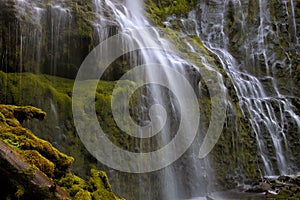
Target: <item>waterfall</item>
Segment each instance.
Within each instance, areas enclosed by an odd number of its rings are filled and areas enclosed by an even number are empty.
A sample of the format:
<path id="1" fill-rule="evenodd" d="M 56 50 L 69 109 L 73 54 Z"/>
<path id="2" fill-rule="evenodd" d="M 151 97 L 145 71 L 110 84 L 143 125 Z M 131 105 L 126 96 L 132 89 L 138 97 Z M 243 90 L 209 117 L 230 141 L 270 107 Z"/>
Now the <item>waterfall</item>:
<path id="1" fill-rule="evenodd" d="M 289 8 L 287 3 L 289 2 L 285 1 L 282 2 L 284 2 L 287 14 L 288 15 L 292 22 L 293 34 L 294 34 L 293 36 L 293 40 L 296 46 L 299 46 L 299 40 L 297 32 L 297 26 L 295 13 L 294 0 L 291 0 L 290 3 L 290 11 L 289 13 Z"/>
<path id="2" fill-rule="evenodd" d="M 4 85 L 2 103 L 23 104 L 30 104 L 44 109 L 48 115 L 45 126 L 38 130 L 56 146 L 75 157 L 75 163 L 79 159 L 74 171 L 84 176 L 94 161 L 93 155 L 99 161 L 98 168 L 107 171 L 114 192 L 128 199 L 164 199 L 168 200 L 181 199 L 209 199 L 215 190 L 233 187 L 234 183 L 243 184 L 248 180 L 260 173 L 264 176 L 297 174 L 300 170 L 299 151 L 300 138 L 299 89 L 294 80 L 299 60 L 299 2 L 291 0 L 259 0 L 223 0 L 199 1 L 188 14 L 187 18 L 180 18 L 176 15 L 168 16 L 165 24 L 167 28 L 154 27 L 144 14 L 144 0 L 98 0 L 84 1 L 58 0 L 5 0 L 0 2 L 1 14 L 1 28 L 2 37 L 0 43 L 1 62 L 0 71 L 21 73 L 0 83 Z M 99 88 L 93 96 L 87 95 L 89 101 L 74 97 L 85 110 L 84 114 L 71 111 L 71 97 L 90 91 L 79 91 L 70 89 L 73 80 L 67 80 L 56 77 L 75 78 L 80 66 L 88 55 L 93 54 L 96 44 L 105 45 L 108 41 L 118 43 L 120 46 L 106 46 L 99 55 L 108 56 L 95 61 L 100 65 L 106 62 L 110 55 L 122 51 L 123 54 L 111 61 L 107 71 L 108 76 L 96 84 L 106 83 L 105 88 Z M 105 146 L 101 141 L 114 143 L 119 149 L 105 149 L 104 161 L 98 158 L 102 156 L 97 150 Z M 94 83 L 98 73 L 97 68 L 90 71 L 95 74 L 79 77 L 80 81 Z M 98 127 L 102 121 L 110 132 L 105 137 L 97 135 Z M 76 119 L 72 120 L 72 113 L 74 118 L 79 116 L 80 126 L 85 127 L 83 136 L 76 137 L 77 128 Z M 95 111 L 97 126 L 92 126 L 90 111 Z M 173 1 L 169 7 L 171 12 L 173 6 L 179 5 L 184 1 Z M 22 72 L 45 73 L 49 75 L 34 75 Z M 85 143 L 97 144 L 90 150 Z M 91 128 L 94 134 L 90 138 L 88 132 Z M 109 162 L 117 163 L 115 167 L 110 167 Z M 47 82 L 63 81 L 51 85 Z M 128 154 L 118 151 L 122 147 Z M 107 111 L 111 102 L 112 112 Z M 214 152 L 207 156 L 215 145 Z M 219 133 L 223 133 L 218 143 Z M 113 88 L 112 94 L 106 91 Z M 36 95 L 27 95 L 37 91 Z M 2 73 L 8 77 L 12 74 Z M 131 97 L 125 96 L 129 92 Z M 100 114 L 101 109 L 106 111 Z"/>
<path id="3" fill-rule="evenodd" d="M 136 133 L 132 136 L 145 139 L 155 137 L 148 142 L 143 142 L 136 144 L 135 151 L 142 153 L 158 146 L 157 144 L 165 145 L 177 138 L 175 134 L 178 128 L 185 135 L 180 142 L 172 147 L 173 150 L 159 156 L 160 163 L 170 159 L 180 146 L 184 146 L 186 140 L 193 140 L 191 133 L 196 132 L 197 134 L 199 116 L 194 116 L 194 120 L 190 118 L 199 109 L 193 106 L 193 95 L 200 95 L 197 79 L 188 77 L 194 72 L 200 78 L 200 73 L 198 67 L 191 62 L 181 57 L 181 55 L 172 50 L 172 46 L 169 41 L 161 37 L 159 30 L 151 26 L 144 14 L 143 1 L 139 0 L 129 0 L 118 2 L 107 0 L 105 2 L 112 10 L 120 27 L 120 32 L 126 35 L 126 39 L 128 43 L 129 54 L 127 58 L 130 64 L 133 69 L 138 66 L 145 66 L 144 71 L 140 74 L 142 75 L 133 80 L 139 80 L 143 79 L 148 83 L 141 92 L 138 106 L 141 108 L 141 116 L 138 116 L 139 126 L 134 125 Z M 128 175 L 120 174 L 114 171 L 108 175 L 112 178 L 112 184 L 117 193 L 129 198 L 140 199 L 176 199 L 191 198 L 197 196 L 205 196 L 209 189 L 209 173 L 211 173 L 210 165 L 208 159 L 198 159 L 199 148 L 190 148 L 177 163 L 161 168 L 145 173 Z M 197 59 L 201 64 L 208 71 L 214 72 L 214 69 L 204 56 L 197 55 Z M 220 94 L 224 95 L 226 92 L 221 76 L 217 75 L 215 79 L 211 78 L 208 82 L 221 86 L 222 90 Z M 203 147 L 200 152 L 202 157 L 205 157 L 207 149 L 211 150 L 212 143 L 210 143 Z M 119 183 L 123 181 L 120 176 L 129 177 L 124 179 L 133 179 L 125 187 Z M 184 86 L 187 79 L 188 85 L 192 85 L 194 94 L 188 95 L 186 93 L 189 89 Z M 122 126 L 123 115 L 119 118 L 114 118 L 117 123 Z M 98 1 L 94 1 L 96 8 L 100 8 L 102 3 Z M 152 128 L 152 132 L 144 134 L 150 124 Z M 130 51 L 134 45 L 139 46 L 138 51 Z M 127 114 L 126 109 L 114 112 Z M 192 45 L 187 43 L 190 47 L 190 51 L 196 52 Z M 159 49 L 154 49 L 144 48 L 149 47 L 159 47 Z M 156 83 L 163 79 L 163 83 L 157 85 Z M 214 132 L 219 132 L 217 126 L 215 126 Z M 183 97 L 185 103 L 181 104 L 182 96 Z M 178 78 L 177 73 L 185 79 Z M 121 160 L 124 158 L 121 157 L 113 159 Z M 226 99 L 221 99 L 221 102 L 226 102 Z M 125 103 L 129 99 L 122 99 Z M 96 17 L 99 23 L 100 16 Z M 213 134 L 212 129 L 208 135 Z M 128 124 L 124 124 L 126 130 Z M 213 102 L 212 108 L 216 107 Z M 210 125 L 214 126 L 217 121 Z M 196 120 L 195 124 L 190 122 Z M 134 180 L 138 178 L 137 184 Z M 151 140 L 158 140 L 153 143 Z M 107 51 L 103 53 L 107 56 Z M 74 94 L 78 94 L 74 89 Z M 139 169 L 139 171 L 144 171 L 144 169 Z M 125 189 L 127 187 L 129 191 Z"/>
<path id="4" fill-rule="evenodd" d="M 62 65 L 70 67 L 75 60 L 70 60 L 70 52 L 75 51 L 69 47 L 72 45 L 70 36 L 75 33 L 69 31 L 73 28 L 72 13 L 76 12 L 69 7 L 74 6 L 69 2 L 61 0 L 49 1 L 37 1 L 20 0 L 16 1 L 11 1 L 6 6 L 4 15 L 9 14 L 10 18 L 7 19 L 7 23 L 3 28 L 3 36 L 5 41 L 2 45 L 3 49 L 7 49 L 6 55 L 2 61 L 2 66 L 8 66 L 5 71 L 14 72 L 18 71 L 23 72 L 46 73 L 54 75 L 65 73 L 64 71 L 60 66 Z M 9 46 L 6 42 L 13 43 L 13 47 Z M 14 12 L 15 15 L 10 16 L 9 12 Z M 7 2 L 3 2 L 4 6 Z"/>
<path id="5" fill-rule="evenodd" d="M 68 41 L 64 40 L 61 40 L 60 37 L 65 29 L 70 28 L 70 22 L 69 18 L 71 17 L 70 14 L 70 9 L 65 5 L 64 1 L 60 1 L 58 2 L 50 3 L 49 5 L 50 9 L 49 14 L 51 18 L 50 21 L 50 33 L 51 43 L 50 49 L 49 49 L 51 53 L 50 64 L 50 68 L 49 73 L 53 75 L 57 74 L 58 66 L 57 62 L 61 55 L 59 50 L 63 47 L 64 43 Z"/>
<path id="6" fill-rule="evenodd" d="M 42 33 L 42 27 L 41 20 L 44 9 L 40 7 L 41 6 L 34 2 L 31 2 L 18 0 L 16 6 L 17 17 L 22 20 L 27 18 L 28 22 L 20 23 L 20 30 L 15 34 L 19 34 L 20 39 L 19 46 L 20 44 L 19 55 L 19 59 L 20 57 L 19 64 L 20 72 L 26 71 L 29 69 L 24 69 L 24 61 L 29 62 L 34 66 L 30 67 L 38 72 L 39 70 L 41 58 L 40 51 L 41 53 Z M 32 24 L 29 27 L 28 24 Z"/>
<path id="7" fill-rule="evenodd" d="M 288 53 L 284 53 L 285 50 L 274 51 L 275 44 L 280 44 L 280 40 L 277 35 L 284 34 L 279 29 L 274 27 L 282 23 L 283 26 L 291 22 L 291 26 L 293 30 L 290 39 L 290 45 L 297 44 L 297 39 L 293 2 L 294 1 L 290 1 L 290 8 L 287 8 L 287 1 L 283 0 L 282 3 L 289 11 L 288 18 L 281 22 L 273 21 L 270 12 L 270 6 L 267 0 L 260 0 L 257 5 L 258 9 L 248 1 L 232 1 L 228 0 L 221 3 L 213 2 L 209 4 L 204 3 L 200 3 L 196 9 L 190 14 L 190 18 L 197 26 L 197 34 L 204 42 L 207 47 L 220 59 L 224 69 L 230 77 L 233 83 L 239 99 L 239 103 L 244 115 L 248 117 L 257 140 L 259 154 L 263 163 L 263 175 L 286 174 L 294 174 L 298 172 L 299 168 L 294 165 L 294 159 L 290 147 L 290 142 L 292 137 L 291 133 L 293 125 L 288 125 L 291 120 L 294 124 L 294 130 L 299 133 L 300 128 L 299 117 L 295 112 L 290 99 L 293 95 L 292 89 L 288 92 L 283 90 L 283 86 L 279 87 L 278 76 L 278 71 L 281 70 L 287 73 L 287 77 L 290 75 L 291 65 Z M 258 11 L 255 17 L 255 10 L 249 13 L 250 6 Z M 198 17 L 195 12 L 202 13 Z M 250 24 L 252 19 L 255 24 Z M 280 57 L 280 52 L 284 55 Z M 288 88 L 289 84 L 284 87 Z"/>

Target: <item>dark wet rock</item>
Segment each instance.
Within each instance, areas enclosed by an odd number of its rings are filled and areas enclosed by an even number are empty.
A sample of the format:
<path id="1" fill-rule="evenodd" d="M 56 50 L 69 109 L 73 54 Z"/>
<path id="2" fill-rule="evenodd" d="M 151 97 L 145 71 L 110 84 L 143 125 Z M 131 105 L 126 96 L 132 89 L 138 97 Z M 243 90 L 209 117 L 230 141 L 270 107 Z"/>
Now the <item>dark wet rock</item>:
<path id="1" fill-rule="evenodd" d="M 262 182 L 264 183 L 260 183 L 262 184 L 260 185 L 262 190 L 266 191 L 271 189 L 271 185 L 268 183 Z"/>
<path id="2" fill-rule="evenodd" d="M 271 200 L 272 199 L 298 199 L 300 196 L 300 184 L 299 179 L 300 177 L 292 176 L 281 176 L 277 178 L 273 178 L 265 179 L 266 183 L 267 181 L 271 187 L 271 188 L 267 190 L 266 194 L 266 198 Z"/>
<path id="3" fill-rule="evenodd" d="M 271 189 L 271 184 L 270 184 L 266 182 L 261 182 L 257 184 L 250 188 L 251 189 L 246 190 L 246 192 L 259 193 L 265 192 Z"/>
<path id="4" fill-rule="evenodd" d="M 300 196 L 300 181 L 299 183 L 300 177 L 298 176 L 280 176 L 278 177 L 272 177 L 264 178 L 260 180 L 254 180 L 253 179 L 252 184 L 249 182 L 252 186 L 243 192 L 247 193 L 260 193 L 264 194 L 265 198 L 263 198 L 268 200 L 285 199 L 298 199 Z"/>
<path id="5" fill-rule="evenodd" d="M 291 177 L 287 176 L 282 176 L 278 177 L 277 181 L 284 182 L 289 182 L 291 179 Z"/>

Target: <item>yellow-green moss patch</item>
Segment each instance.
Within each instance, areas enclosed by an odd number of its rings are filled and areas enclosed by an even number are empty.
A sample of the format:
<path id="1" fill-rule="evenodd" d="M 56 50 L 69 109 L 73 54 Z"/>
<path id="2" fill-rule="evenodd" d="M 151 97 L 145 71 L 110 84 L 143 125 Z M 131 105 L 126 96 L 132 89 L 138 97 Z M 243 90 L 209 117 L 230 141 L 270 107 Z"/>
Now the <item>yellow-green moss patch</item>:
<path id="1" fill-rule="evenodd" d="M 41 171 L 48 177 L 53 179 L 57 185 L 62 187 L 75 199 L 82 200 L 95 199 L 99 200 L 114 199 L 121 199 L 114 194 L 106 176 L 105 172 L 94 170 L 96 169 L 91 170 L 91 176 L 87 181 L 73 174 L 70 170 L 71 165 L 74 159 L 71 157 L 62 153 L 55 148 L 48 142 L 39 138 L 29 131 L 29 130 L 22 127 L 20 121 L 35 118 L 42 119 L 45 117 L 45 113 L 39 109 L 29 106 L 24 107 L 20 106 L 0 105 L 0 139 L 17 151 L 30 166 L 25 172 L 27 179 L 32 179 L 37 170 Z M 31 191 L 26 191 L 26 185 L 22 185 L 24 182 L 16 177 L 5 177 L 5 174 L 1 174 L 2 171 L 0 169 L 0 177 L 8 181 L 13 189 L 6 191 L 7 194 L 0 195 L 0 197 L 9 198 L 20 198 L 24 195 L 29 197 L 35 194 Z M 50 184 L 49 188 L 41 188 L 37 190 L 40 192 L 44 190 L 49 193 L 51 186 Z M 55 186 L 51 187 L 55 190 Z"/>

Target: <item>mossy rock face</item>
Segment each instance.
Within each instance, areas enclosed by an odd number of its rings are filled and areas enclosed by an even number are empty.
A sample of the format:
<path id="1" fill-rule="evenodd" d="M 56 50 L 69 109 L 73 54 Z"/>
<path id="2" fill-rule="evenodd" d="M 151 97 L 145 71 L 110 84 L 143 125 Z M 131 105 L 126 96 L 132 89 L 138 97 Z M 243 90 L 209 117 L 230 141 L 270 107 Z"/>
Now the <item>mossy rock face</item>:
<path id="1" fill-rule="evenodd" d="M 0 72 L 0 83 L 1 87 L 0 92 L 0 103 L 20 105 L 32 105 L 41 108 L 47 112 L 47 117 L 42 121 L 24 119 L 21 121 L 25 127 L 29 128 L 38 136 L 52 143 L 55 147 L 60 149 L 60 151 L 65 152 L 73 156 L 76 160 L 71 168 L 75 170 L 82 176 L 88 173 L 90 165 L 85 165 L 82 163 L 90 163 L 94 160 L 85 149 L 76 133 L 72 120 L 71 95 L 72 94 L 73 80 L 43 75 L 36 75 L 28 73 L 20 74 L 11 74 Z M 24 118 L 23 114 L 14 110 L 20 119 Z M 26 142 L 26 147 L 30 148 L 31 144 Z M 9 123 L 15 123 L 11 119 Z M 26 115 L 30 115 L 29 111 Z"/>
<path id="2" fill-rule="evenodd" d="M 187 17 L 189 11 L 201 0 L 147 0 L 146 3 L 146 8 L 147 12 L 146 13 L 147 15 L 154 24 L 162 26 L 164 21 L 165 21 L 168 16 L 175 16 L 179 18 L 182 17 Z"/>
<path id="3" fill-rule="evenodd" d="M 92 199 L 113 199 L 115 200 L 122 199 L 114 194 L 106 176 L 105 172 L 92 169 L 91 172 L 90 179 L 86 181 L 70 172 L 71 165 L 74 159 L 60 152 L 48 142 L 37 137 L 27 129 L 22 128 L 20 121 L 15 117 L 22 113 L 20 120 L 31 119 L 36 117 L 40 119 L 45 117 L 46 114 L 40 109 L 34 107 L 28 106 L 23 107 L 19 106 L 6 105 L 0 104 L 1 121 L 0 122 L 0 139 L 19 153 L 27 163 L 26 165 L 32 165 L 23 173 L 27 174 L 29 180 L 34 176 L 36 176 L 35 169 L 38 169 L 50 178 L 54 180 L 56 184 L 62 187 L 75 199 L 81 200 Z M 17 173 L 15 172 L 10 172 L 10 169 L 0 169 L 0 174 L 1 180 L 7 180 L 10 184 L 6 191 L 1 192 L 0 198 L 7 198 L 30 199 L 35 198 L 37 194 L 41 195 L 42 189 L 37 188 L 38 193 L 26 190 L 27 186 L 23 184 L 27 181 L 16 177 L 6 177 L 6 173 L 1 173 L 4 171 L 11 173 Z M 55 186 L 53 186 L 53 191 L 56 191 Z M 55 197 L 49 199 L 61 199 Z M 44 198 L 42 195 L 38 197 Z M 51 189 L 49 185 L 49 192 Z M 45 192 L 45 198 L 47 197 Z"/>
<path id="4" fill-rule="evenodd" d="M 57 148 L 73 156 L 75 159 L 72 169 L 84 177 L 89 171 L 90 165 L 97 162 L 86 150 L 77 134 L 73 121 L 71 99 L 74 80 L 45 75 L 36 75 L 29 73 L 16 74 L 12 73 L 6 73 L 0 72 L 0 102 L 3 103 L 33 105 L 41 108 L 47 112 L 47 117 L 42 122 L 24 120 L 23 125 L 29 128 L 40 137 L 49 141 Z M 127 137 L 117 126 L 115 122 L 110 108 L 112 97 L 112 92 L 116 83 L 115 81 L 100 81 L 95 94 L 95 106 L 99 122 L 104 130 L 115 144 L 134 151 L 132 144 L 136 141 L 131 137 Z M 123 96 L 128 90 L 134 86 L 134 82 L 125 81 L 116 90 L 117 95 Z M 131 106 L 131 110 L 135 108 L 136 103 L 132 99 Z M 83 102 L 89 106 L 92 102 Z M 92 80 L 94 83 L 98 80 Z"/>
<path id="5" fill-rule="evenodd" d="M 267 195 L 266 199 L 269 200 L 281 200 L 279 199 L 284 200 L 297 200 L 299 199 L 299 195 L 297 192 L 296 194 L 293 192 L 289 190 L 282 190 L 277 194 L 267 194 Z"/>
<path id="6" fill-rule="evenodd" d="M 90 177 L 88 181 L 86 181 L 70 173 L 67 174 L 61 179 L 58 182 L 59 185 L 66 189 L 75 200 L 101 199 L 106 200 L 106 199 L 111 200 L 120 200 L 124 199 L 120 197 L 115 195 L 112 190 L 110 183 L 108 182 L 108 178 L 105 172 L 96 170 L 95 169 L 91 169 L 90 173 Z"/>
<path id="7" fill-rule="evenodd" d="M 51 142 L 53 146 L 75 158 L 74 162 L 71 169 L 82 177 L 88 178 L 91 166 L 95 165 L 98 162 L 86 150 L 77 134 L 73 123 L 72 116 L 71 96 L 74 80 L 45 75 L 36 75 L 29 73 L 16 74 L 12 73 L 6 73 L 0 72 L 0 102 L 5 103 L 11 102 L 17 104 L 33 105 L 41 108 L 47 112 L 47 116 L 43 121 L 31 120 L 24 120 L 23 125 L 27 127 L 40 137 Z M 99 81 L 95 96 L 95 104 L 99 122 L 105 131 L 116 145 L 124 146 L 126 148 L 131 149 L 134 139 L 128 137 L 117 128 L 112 115 L 110 107 L 110 103 L 112 96 L 112 92 L 116 83 L 113 81 Z M 39 146 L 33 145 L 29 139 L 28 141 L 22 143 L 23 150 L 37 150 L 42 156 L 46 155 L 44 151 Z M 134 83 L 129 81 L 125 81 L 118 90 L 118 95 L 125 93 Z M 6 121 L 10 123 L 19 125 L 20 123 L 17 119 L 11 120 L 5 118 L 3 114 L 0 114 L 0 121 Z M 20 146 L 18 138 L 10 137 L 9 142 L 17 148 Z M 71 195 L 75 196 L 80 189 L 76 185 L 69 190 Z M 82 192 L 76 196 L 85 196 L 87 192 Z M 107 169 L 103 166 L 99 166 L 103 169 Z M 135 104 L 132 101 L 133 109 Z M 127 187 L 126 184 L 120 187 Z M 91 105 L 88 101 L 86 105 Z M 97 80 L 92 80 L 96 82 Z"/>
<path id="8" fill-rule="evenodd" d="M 0 117 L 1 115 L 1 122 L 5 124 L 6 123 L 7 123 L 12 126 L 18 127 L 24 120 L 29 120 L 35 118 L 41 120 L 42 120 L 46 117 L 46 113 L 40 109 L 30 106 L 22 106 L 24 107 L 12 106 L 0 105 L 0 109 L 2 110 Z"/>
<path id="9" fill-rule="evenodd" d="M 85 190 L 80 190 L 79 193 L 78 191 L 74 197 L 74 200 L 92 200 L 91 194 L 87 191 Z"/>
<path id="10" fill-rule="evenodd" d="M 26 161 L 30 164 L 34 165 L 42 171 L 49 177 L 54 177 L 54 171 L 55 167 L 54 163 L 50 161 L 41 155 L 38 151 L 34 150 L 24 150 L 23 153 L 23 155 Z"/>
<path id="11" fill-rule="evenodd" d="M 69 169 L 74 159 L 60 152 L 56 149 L 48 142 L 37 137 L 28 130 L 22 127 L 20 121 L 15 117 L 19 117 L 22 112 L 22 116 L 21 120 L 27 119 L 31 119 L 35 117 L 40 118 L 44 118 L 46 114 L 41 110 L 30 106 L 22 107 L 14 106 L 0 105 L 0 111 L 6 119 L 1 123 L 0 129 L 1 131 L 0 138 L 2 140 L 15 149 L 22 155 L 24 155 L 25 159 L 31 164 L 33 164 L 50 177 L 56 176 L 60 176 L 66 173 Z"/>
<path id="12" fill-rule="evenodd" d="M 0 2 L 0 25 L 0 54 L 4 56 L 0 66 L 0 70 L 7 72 L 29 72 L 53 74 L 69 78 L 74 78 L 82 62 L 94 46 L 110 35 L 115 33 L 118 25 L 113 18 L 112 11 L 103 2 L 100 6 L 103 15 L 100 17 L 95 5 L 92 1 L 69 0 L 65 1 L 50 1 L 46 0 L 36 1 L 22 1 L 4 0 Z"/>

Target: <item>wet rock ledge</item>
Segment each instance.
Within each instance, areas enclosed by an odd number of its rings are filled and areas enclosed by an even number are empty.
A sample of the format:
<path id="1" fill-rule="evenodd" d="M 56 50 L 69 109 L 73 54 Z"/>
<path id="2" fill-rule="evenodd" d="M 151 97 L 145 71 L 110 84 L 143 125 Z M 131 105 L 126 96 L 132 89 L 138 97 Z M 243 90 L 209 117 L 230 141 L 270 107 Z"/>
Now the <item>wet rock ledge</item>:
<path id="1" fill-rule="evenodd" d="M 300 176 L 282 176 L 274 177 L 276 176 L 272 177 L 266 177 L 262 180 L 257 181 L 256 183 L 251 186 L 252 187 L 245 192 L 261 193 L 264 193 L 267 200 L 281 199 L 290 200 L 299 200 L 300 198 Z"/>
<path id="2" fill-rule="evenodd" d="M 34 118 L 42 120 L 46 117 L 46 113 L 37 108 L 29 106 L 0 105 L 0 195 L 0 199 L 17 199 L 21 200 L 32 199 L 71 199 L 86 200 L 93 199 L 104 200 L 108 199 L 116 200 L 123 199 L 113 193 L 112 189 L 109 183 L 105 172 L 91 169 L 90 176 L 87 180 L 82 179 L 71 172 L 70 167 L 74 159 L 60 152 L 48 142 L 37 137 L 29 130 L 22 127 L 21 123 L 25 120 L 29 120 Z"/>

